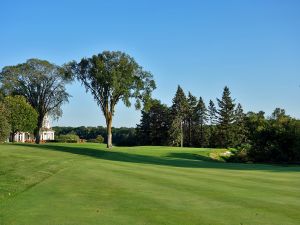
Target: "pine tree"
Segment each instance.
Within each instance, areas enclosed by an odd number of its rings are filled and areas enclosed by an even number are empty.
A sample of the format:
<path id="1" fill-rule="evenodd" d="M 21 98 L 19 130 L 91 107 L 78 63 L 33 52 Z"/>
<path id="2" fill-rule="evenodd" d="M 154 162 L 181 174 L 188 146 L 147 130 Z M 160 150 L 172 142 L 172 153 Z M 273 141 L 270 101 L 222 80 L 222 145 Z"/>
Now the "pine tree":
<path id="1" fill-rule="evenodd" d="M 210 125 L 216 125 L 217 119 L 217 110 L 213 101 L 211 100 L 210 100 L 208 108 L 209 118 Z"/>
<path id="2" fill-rule="evenodd" d="M 209 122 L 210 123 L 209 128 L 209 146 L 212 147 L 216 147 L 216 133 L 217 115 L 217 110 L 215 105 L 213 101 L 211 100 L 210 100 L 208 108 Z"/>
<path id="3" fill-rule="evenodd" d="M 170 141 L 172 145 L 184 147 L 183 146 L 184 135 L 183 130 L 184 120 L 186 117 L 188 105 L 186 97 L 184 93 L 184 92 L 180 86 L 178 86 L 175 96 L 173 99 L 173 103 L 171 108 L 171 112 L 172 120 L 170 129 L 169 133 L 170 137 Z"/>
<path id="4" fill-rule="evenodd" d="M 233 139 L 234 133 L 232 124 L 234 123 L 235 119 L 235 106 L 234 101 L 231 97 L 230 95 L 231 95 L 229 88 L 225 86 L 222 97 L 222 99 L 217 99 L 219 108 L 217 111 L 218 117 L 218 143 L 219 147 L 229 147 L 233 145 Z"/>
<path id="5" fill-rule="evenodd" d="M 158 100 L 151 100 L 151 106 L 149 110 L 142 110 L 142 116 L 141 121 L 139 125 L 137 125 L 136 132 L 138 138 L 139 144 L 146 145 L 167 145 L 168 139 L 168 134 L 170 123 L 170 110 L 167 106 L 163 104 Z"/>
<path id="6" fill-rule="evenodd" d="M 151 141 L 150 134 L 151 130 L 150 117 L 150 113 L 151 107 L 149 111 L 142 110 L 141 113 L 141 117 L 140 124 L 137 125 L 136 130 L 136 134 L 138 138 L 138 144 L 141 145 L 150 145 Z"/>
<path id="7" fill-rule="evenodd" d="M 204 128 L 207 123 L 208 119 L 208 115 L 206 107 L 204 102 L 202 98 L 201 96 L 198 102 L 196 111 L 198 122 L 200 129 L 199 131 L 200 139 L 199 141 L 200 147 L 204 147 L 207 139 L 205 130 Z"/>
<path id="8" fill-rule="evenodd" d="M 235 146 L 239 146 L 247 142 L 247 131 L 246 127 L 245 122 L 246 115 L 244 114 L 242 106 L 239 102 L 235 110 L 235 116 L 234 131 L 235 135 L 234 136 L 234 144 Z"/>
<path id="9" fill-rule="evenodd" d="M 186 130 L 187 135 L 186 136 L 188 137 L 186 141 L 186 142 L 188 145 L 189 146 L 193 146 L 193 134 L 196 128 L 195 128 L 197 121 L 197 116 L 196 112 L 197 104 L 197 98 L 194 96 L 189 92 L 188 95 L 187 101 L 188 105 L 186 118 L 186 122 L 185 124 L 187 125 Z"/>

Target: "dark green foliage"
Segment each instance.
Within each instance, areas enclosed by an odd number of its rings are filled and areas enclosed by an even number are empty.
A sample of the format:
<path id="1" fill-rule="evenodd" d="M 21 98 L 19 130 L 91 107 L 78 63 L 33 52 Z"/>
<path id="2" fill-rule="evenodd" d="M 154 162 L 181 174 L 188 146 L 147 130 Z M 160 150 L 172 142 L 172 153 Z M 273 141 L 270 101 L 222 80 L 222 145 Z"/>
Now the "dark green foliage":
<path id="1" fill-rule="evenodd" d="M 216 134 L 217 128 L 216 130 L 217 118 L 217 110 L 215 105 L 213 101 L 211 100 L 210 99 L 208 109 L 209 127 L 209 147 L 216 147 Z"/>
<path id="2" fill-rule="evenodd" d="M 7 114 L 8 116 L 8 112 L 3 103 L 0 102 L 0 143 L 6 141 L 8 137 L 11 130 L 11 127 L 8 121 Z"/>
<path id="3" fill-rule="evenodd" d="M 217 110 L 215 105 L 213 101 L 211 100 L 210 100 L 208 108 L 208 114 L 210 125 L 216 125 L 217 123 Z"/>
<path id="4" fill-rule="evenodd" d="M 184 140 L 185 145 L 190 146 L 194 146 L 196 143 L 198 138 L 196 132 L 198 124 L 197 107 L 197 98 L 189 92 L 188 94 L 187 101 L 187 111 L 185 120 L 184 124 L 185 126 L 185 130 L 184 130 L 186 134 Z"/>
<path id="5" fill-rule="evenodd" d="M 273 113 L 271 118 L 263 121 L 262 115 L 250 114 L 250 118 L 248 118 L 249 129 L 251 134 L 251 142 L 252 146 L 249 151 L 248 154 L 251 160 L 257 162 L 300 162 L 300 142 L 299 144 L 300 136 L 300 125 L 298 121 L 285 114 L 285 111 L 281 109 L 276 109 Z"/>
<path id="6" fill-rule="evenodd" d="M 119 128 L 114 128 L 112 129 L 113 131 L 114 145 L 119 146 L 132 146 L 137 145 L 138 139 L 137 141 L 136 132 L 135 128 L 131 128 L 121 127 Z"/>
<path id="7" fill-rule="evenodd" d="M 36 59 L 30 59 L 24 63 L 13 66 L 4 67 L 0 74 L 1 89 L 3 90 L 5 95 L 21 95 L 25 97 L 27 101 L 38 113 L 38 118 L 35 131 L 36 144 L 40 142 L 40 134 L 39 132 L 42 126 L 43 120 L 46 114 L 53 116 L 57 118 L 62 115 L 61 107 L 63 103 L 67 102 L 69 97 L 68 93 L 66 92 L 65 85 L 69 80 L 64 76 L 64 72 L 61 67 L 55 65 L 48 62 L 48 61 Z"/>
<path id="8" fill-rule="evenodd" d="M 169 137 L 168 138 L 169 133 L 168 133 L 170 125 L 170 110 L 167 106 L 162 104 L 157 100 L 151 100 L 151 105 L 150 109 L 146 111 L 144 109 L 142 112 L 142 116 L 141 121 L 136 130 L 137 134 L 138 141 L 140 145 L 167 145 Z"/>
<path id="9" fill-rule="evenodd" d="M 151 97 L 152 90 L 155 89 L 155 83 L 151 73 L 143 70 L 131 56 L 119 51 L 105 51 L 97 55 L 94 55 L 90 58 L 84 58 L 78 63 L 74 61 L 65 66 L 67 73 L 77 78 L 85 87 L 87 91 L 91 92 L 95 100 L 100 107 L 106 119 L 107 131 L 107 146 L 108 148 L 112 147 L 112 121 L 116 104 L 121 100 L 129 108 L 131 105 L 130 99 L 136 99 L 135 105 L 137 109 L 141 109 L 141 103 L 144 103 L 145 110 L 149 107 L 148 103 Z"/>
<path id="10" fill-rule="evenodd" d="M 101 135 L 106 141 L 107 137 L 107 130 L 106 128 L 101 126 L 95 127 L 87 127 L 81 126 L 79 127 L 53 127 L 57 136 L 68 134 L 70 133 L 78 135 L 80 139 L 84 139 L 88 141 L 89 142 L 96 139 L 98 135 Z M 114 145 L 121 146 L 132 146 L 137 145 L 137 140 L 135 132 L 135 128 L 128 128 L 122 127 L 120 128 L 112 128 L 113 130 Z"/>
<path id="11" fill-rule="evenodd" d="M 173 103 L 171 107 L 171 124 L 169 132 L 170 140 L 170 144 L 174 146 L 179 146 L 183 147 L 184 136 L 183 129 L 184 124 L 188 110 L 188 104 L 187 99 L 184 92 L 180 86 L 178 86 L 175 96 L 173 99 Z"/>
<path id="12" fill-rule="evenodd" d="M 33 132 L 33 131 L 36 127 L 38 116 L 37 112 L 32 108 L 30 104 L 27 103 L 25 98 L 22 96 L 8 96 L 4 98 L 4 105 L 7 111 L 7 118 L 9 125 L 10 123 L 11 131 L 11 141 L 14 141 L 14 137 L 17 132 Z"/>
<path id="13" fill-rule="evenodd" d="M 239 103 L 236 108 L 235 113 L 235 121 L 233 125 L 234 133 L 234 139 L 233 141 L 234 145 L 232 146 L 240 146 L 243 144 L 247 143 L 247 129 L 245 125 L 245 115 L 243 111 L 243 109 L 240 103 Z"/>
<path id="14" fill-rule="evenodd" d="M 99 144 L 104 143 L 104 137 L 103 139 L 102 135 L 98 135 L 95 139 L 91 139 L 87 140 L 87 142 L 94 143 L 101 143 Z"/>
<path id="15" fill-rule="evenodd" d="M 2 102 L 3 101 L 5 96 L 3 88 L 0 87 L 0 102 Z M 0 78 L 1 79 L 1 76 Z M 2 80 L 0 80 L 0 81 L 1 81 Z"/>
<path id="16" fill-rule="evenodd" d="M 249 150 L 251 149 L 251 145 L 249 143 L 247 144 L 242 144 L 236 148 L 237 149 L 231 151 L 232 153 L 233 154 L 228 157 L 223 158 L 228 162 L 241 163 L 241 162 L 245 163 L 247 162 L 251 162 L 251 159 L 249 157 Z"/>
<path id="17" fill-rule="evenodd" d="M 249 112 L 248 112 L 245 118 L 246 127 L 247 129 L 247 133 L 248 139 L 252 140 L 252 141 L 259 137 L 258 136 L 259 132 L 263 130 L 267 127 L 268 123 L 265 117 L 265 112 L 261 111 L 257 112 L 259 113 Z"/>
<path id="18" fill-rule="evenodd" d="M 199 146 L 201 147 L 205 147 L 208 145 L 207 141 L 208 141 L 206 129 L 206 125 L 208 121 L 208 113 L 204 102 L 202 98 L 203 97 L 200 97 L 196 108 L 197 123 L 199 126 Z"/>
<path id="19" fill-rule="evenodd" d="M 217 135 L 218 135 L 217 140 L 217 146 L 222 147 L 233 147 L 234 145 L 234 132 L 232 124 L 234 123 L 235 119 L 235 106 L 234 101 L 231 97 L 231 94 L 229 89 L 226 85 L 223 92 L 222 99 L 217 99 L 219 108 L 217 111 L 218 116 Z"/>

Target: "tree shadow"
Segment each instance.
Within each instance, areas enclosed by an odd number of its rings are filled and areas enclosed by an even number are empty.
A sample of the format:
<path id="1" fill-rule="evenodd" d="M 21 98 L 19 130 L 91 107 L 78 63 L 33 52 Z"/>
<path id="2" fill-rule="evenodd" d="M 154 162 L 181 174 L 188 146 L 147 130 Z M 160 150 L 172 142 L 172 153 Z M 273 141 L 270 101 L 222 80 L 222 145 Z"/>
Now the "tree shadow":
<path id="1" fill-rule="evenodd" d="M 203 161 L 212 162 L 221 163 L 223 162 L 210 158 L 209 156 L 201 155 L 193 153 L 181 153 L 173 152 L 175 153 L 171 153 L 166 156 L 166 157 L 173 158 L 181 159 L 192 160 Z"/>
<path id="2" fill-rule="evenodd" d="M 167 166 L 189 168 L 212 168 L 216 169 L 237 170 L 264 170 L 276 172 L 300 172 L 300 166 L 296 165 L 278 165 L 256 164 L 231 163 L 227 163 L 214 160 L 207 156 L 184 152 L 180 153 L 171 153 L 165 156 L 161 157 L 146 155 L 142 155 L 111 150 L 96 149 L 83 147 L 65 146 L 49 144 L 38 145 L 34 144 L 17 144 L 26 147 L 35 148 L 52 151 L 56 151 L 63 152 L 106 160 L 122 162 L 127 162 L 141 164 L 150 164 L 154 165 Z"/>

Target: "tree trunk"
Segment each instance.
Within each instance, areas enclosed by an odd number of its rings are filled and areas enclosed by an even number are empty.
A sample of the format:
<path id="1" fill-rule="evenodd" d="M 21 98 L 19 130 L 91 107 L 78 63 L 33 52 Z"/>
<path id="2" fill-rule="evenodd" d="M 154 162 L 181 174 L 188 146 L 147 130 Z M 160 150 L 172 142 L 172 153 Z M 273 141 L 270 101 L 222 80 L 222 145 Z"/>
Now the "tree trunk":
<path id="1" fill-rule="evenodd" d="M 192 121 L 191 123 L 191 118 L 189 118 L 189 146 L 191 147 L 192 146 L 191 139 L 192 139 L 191 136 L 192 136 L 191 127 Z"/>
<path id="2" fill-rule="evenodd" d="M 107 122 L 107 148 L 112 148 L 112 118 L 110 118 L 112 117 L 108 118 L 106 124 Z"/>
<path id="3" fill-rule="evenodd" d="M 181 121 L 181 147 L 183 147 L 183 121 Z"/>
<path id="4" fill-rule="evenodd" d="M 40 131 L 42 127 L 43 120 L 44 119 L 40 117 L 38 118 L 38 122 L 37 126 L 34 131 L 35 141 L 36 144 L 40 144 Z"/>
<path id="5" fill-rule="evenodd" d="M 14 138 L 15 134 L 13 131 L 10 135 L 10 139 L 12 140 L 10 140 L 13 144 L 15 142 Z"/>
<path id="6" fill-rule="evenodd" d="M 203 147 L 203 125 L 201 122 L 200 129 L 200 147 Z"/>

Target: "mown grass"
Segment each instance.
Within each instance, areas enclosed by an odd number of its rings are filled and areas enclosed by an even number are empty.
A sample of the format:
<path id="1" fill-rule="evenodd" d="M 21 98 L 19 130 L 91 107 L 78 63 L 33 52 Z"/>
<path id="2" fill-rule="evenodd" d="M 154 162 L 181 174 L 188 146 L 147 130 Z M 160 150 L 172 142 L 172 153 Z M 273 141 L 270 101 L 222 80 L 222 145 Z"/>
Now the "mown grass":
<path id="1" fill-rule="evenodd" d="M 223 151 L 219 150 L 146 146 L 142 147 L 116 147 L 111 150 L 106 150 L 104 145 L 94 144 L 53 144 L 41 145 L 19 144 L 0 145 L 0 224 L 106 224 L 182 224 L 186 225 L 199 224 L 300 224 L 300 166 L 279 166 L 256 164 L 234 164 L 213 161 L 209 156 L 212 151 Z"/>

